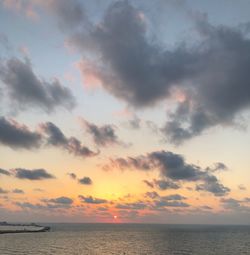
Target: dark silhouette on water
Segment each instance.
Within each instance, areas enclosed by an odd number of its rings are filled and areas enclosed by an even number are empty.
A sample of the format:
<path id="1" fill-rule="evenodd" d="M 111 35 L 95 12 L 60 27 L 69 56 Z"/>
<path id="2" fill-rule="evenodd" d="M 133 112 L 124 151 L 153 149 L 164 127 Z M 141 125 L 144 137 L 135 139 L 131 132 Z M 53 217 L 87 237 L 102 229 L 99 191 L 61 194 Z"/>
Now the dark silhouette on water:
<path id="1" fill-rule="evenodd" d="M 31 233 L 42 232 L 46 232 L 50 231 L 50 227 L 46 226 L 41 226 L 34 223 L 28 224 L 13 224 L 5 222 L 0 222 L 0 234 L 15 233 Z"/>

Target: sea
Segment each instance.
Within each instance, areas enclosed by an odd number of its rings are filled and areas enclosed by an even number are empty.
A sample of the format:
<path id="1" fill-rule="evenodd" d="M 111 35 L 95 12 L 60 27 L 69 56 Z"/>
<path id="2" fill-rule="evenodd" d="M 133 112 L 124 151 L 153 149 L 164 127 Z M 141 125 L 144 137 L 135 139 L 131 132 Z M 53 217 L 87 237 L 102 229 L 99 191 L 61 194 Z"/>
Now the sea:
<path id="1" fill-rule="evenodd" d="M 171 225 L 149 224 L 45 224 L 51 226 L 51 231 L 43 233 L 0 234 L 0 255 L 80 255 L 84 254 L 95 255 L 123 255 L 127 254 L 132 255 L 210 255 L 240 255 L 246 254 L 250 255 L 250 226 L 222 226 L 200 225 Z"/>

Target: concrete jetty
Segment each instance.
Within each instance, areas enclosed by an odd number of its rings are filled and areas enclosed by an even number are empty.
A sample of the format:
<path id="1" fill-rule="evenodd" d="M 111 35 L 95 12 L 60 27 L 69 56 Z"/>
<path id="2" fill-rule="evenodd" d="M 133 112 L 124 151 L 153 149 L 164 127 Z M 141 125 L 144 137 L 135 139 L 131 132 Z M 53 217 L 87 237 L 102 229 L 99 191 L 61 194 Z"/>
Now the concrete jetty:
<path id="1" fill-rule="evenodd" d="M 13 233 L 30 233 L 41 232 L 45 232 L 50 231 L 50 227 L 41 226 L 33 223 L 29 224 L 13 224 L 5 222 L 0 222 L 0 234 Z"/>

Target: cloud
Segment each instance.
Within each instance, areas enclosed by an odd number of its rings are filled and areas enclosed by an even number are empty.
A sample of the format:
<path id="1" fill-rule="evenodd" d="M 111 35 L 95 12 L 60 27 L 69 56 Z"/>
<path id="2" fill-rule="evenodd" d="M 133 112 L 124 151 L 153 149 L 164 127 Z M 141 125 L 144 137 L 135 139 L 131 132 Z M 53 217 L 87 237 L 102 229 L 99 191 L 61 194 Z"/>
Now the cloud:
<path id="1" fill-rule="evenodd" d="M 141 127 L 142 121 L 138 116 L 134 115 L 133 118 L 128 121 L 128 123 L 129 127 L 136 130 L 136 129 L 140 129 Z"/>
<path id="2" fill-rule="evenodd" d="M 154 180 L 154 183 L 156 186 L 157 187 L 161 190 L 175 189 L 179 189 L 180 187 L 179 185 L 169 180 Z"/>
<path id="3" fill-rule="evenodd" d="M 205 177 L 205 182 L 196 186 L 196 190 L 201 191 L 199 190 L 207 191 L 212 193 L 216 196 L 223 196 L 230 192 L 230 190 L 229 188 L 224 186 L 223 184 L 219 183 L 219 182 L 216 176 L 213 176 L 209 175 Z"/>
<path id="4" fill-rule="evenodd" d="M 10 176 L 11 175 L 10 172 L 4 169 L 1 169 L 0 167 L 0 176 L 2 174 L 3 175 Z"/>
<path id="5" fill-rule="evenodd" d="M 20 168 L 16 168 L 11 170 L 14 174 L 16 178 L 20 179 L 37 180 L 51 179 L 55 178 L 52 174 L 48 173 L 45 169 L 35 169 L 31 170 Z"/>
<path id="6" fill-rule="evenodd" d="M 75 180 L 77 177 L 77 175 L 76 174 L 72 172 L 73 173 L 67 173 L 67 176 L 68 174 L 71 178 Z"/>
<path id="7" fill-rule="evenodd" d="M 153 162 L 150 161 L 147 157 L 148 156 L 141 155 L 137 157 L 133 157 L 123 158 L 122 157 L 116 158 L 110 158 L 110 160 L 109 164 L 104 165 L 103 168 L 105 170 L 119 169 L 122 170 L 130 168 L 133 168 L 145 171 L 152 170 L 152 169 L 154 166 Z"/>
<path id="8" fill-rule="evenodd" d="M 163 130 L 172 142 L 178 144 L 185 140 L 201 134 L 204 130 L 217 125 L 229 125 L 234 126 L 237 122 L 237 118 L 245 109 L 249 109 L 250 102 L 248 82 L 250 78 L 247 68 L 249 65 L 250 40 L 239 29 L 220 26 L 221 27 L 215 27 L 209 24 L 206 19 L 197 21 L 197 25 L 205 38 L 204 46 L 200 54 L 199 61 L 199 65 L 200 71 L 192 78 L 193 88 L 193 92 L 189 90 L 186 101 L 180 102 L 178 108 L 173 114 Z M 185 113 L 179 109 L 186 108 Z"/>
<path id="9" fill-rule="evenodd" d="M 14 193 L 17 194 L 24 194 L 24 191 L 21 189 L 15 189 L 11 191 Z"/>
<path id="10" fill-rule="evenodd" d="M 21 202 L 17 202 L 14 204 L 24 209 L 34 210 L 38 210 L 39 211 L 44 210 L 50 212 L 55 209 L 66 209 L 70 208 L 73 203 L 73 201 L 71 198 L 65 197 L 57 197 L 59 198 L 47 199 L 42 199 L 41 202 L 43 203 L 39 203 Z"/>
<path id="11" fill-rule="evenodd" d="M 74 154 L 75 156 L 79 156 L 84 158 L 86 157 L 90 157 L 95 156 L 99 154 L 99 150 L 98 152 L 94 152 L 87 147 L 83 145 L 82 144 L 77 138 L 73 137 L 67 138 L 58 127 L 54 124 L 50 122 L 46 122 L 48 123 L 44 123 L 40 124 L 40 128 L 43 133 L 45 134 L 47 141 L 48 144 L 54 146 L 59 147 L 64 149 L 70 153 Z"/>
<path id="12" fill-rule="evenodd" d="M 228 170 L 228 168 L 224 163 L 220 162 L 216 162 L 212 167 L 207 167 L 206 170 L 211 172 L 222 171 Z"/>
<path id="13" fill-rule="evenodd" d="M 242 184 L 240 184 L 239 186 L 238 184 L 238 189 L 240 190 L 244 190 L 243 191 L 248 189 Z"/>
<path id="14" fill-rule="evenodd" d="M 170 180 L 160 179 L 157 179 L 159 180 L 154 179 L 154 180 L 150 182 L 151 181 L 144 180 L 144 183 L 151 188 L 157 187 L 158 189 L 162 190 L 175 189 L 179 189 L 180 187 L 181 186 Z"/>
<path id="15" fill-rule="evenodd" d="M 87 185 L 92 185 L 93 182 L 92 182 L 91 178 L 87 177 L 84 177 L 78 180 L 80 184 Z"/>
<path id="16" fill-rule="evenodd" d="M 227 209 L 234 211 L 249 212 L 250 212 L 250 207 L 245 205 L 244 206 L 244 202 L 248 202 L 247 201 L 243 201 L 232 198 L 223 198 L 219 201 L 221 201 L 224 208 Z"/>
<path id="17" fill-rule="evenodd" d="M 0 33 L 0 46 L 2 46 L 5 50 L 9 51 L 12 47 L 7 36 L 3 33 Z"/>
<path id="18" fill-rule="evenodd" d="M 0 117 L 0 143 L 8 146 L 14 149 L 18 149 L 23 148 L 27 149 L 34 148 L 38 148 L 41 144 L 42 139 L 41 135 L 37 132 L 33 132 L 29 130 L 27 126 L 23 125 L 20 124 L 12 119 L 7 119 L 3 117 Z"/>
<path id="19" fill-rule="evenodd" d="M 213 175 L 211 171 L 207 171 L 208 168 L 204 169 L 196 165 L 192 164 L 188 164 L 183 156 L 169 151 L 154 151 L 145 155 L 140 155 L 136 157 L 118 158 L 110 159 L 110 164 L 104 165 L 103 169 L 122 169 L 120 170 L 129 169 L 133 169 L 145 171 L 151 171 L 155 169 L 158 169 L 163 180 L 154 180 L 154 182 L 145 182 L 149 187 L 159 186 L 157 187 L 163 190 L 169 188 L 176 189 L 180 187 L 178 183 L 183 182 L 198 182 L 197 190 L 203 190 L 212 193 L 216 196 L 220 196 L 225 195 L 231 190 L 220 183 L 216 176 Z"/>
<path id="20" fill-rule="evenodd" d="M 104 199 L 99 198 L 95 198 L 91 196 L 87 196 L 87 197 L 80 195 L 79 194 L 79 198 L 80 198 L 82 202 L 89 204 L 100 204 L 107 203 L 108 201 Z"/>
<path id="21" fill-rule="evenodd" d="M 38 14 L 35 12 L 33 4 L 34 3 L 38 1 L 33 2 L 30 0 L 22 0 L 18 1 L 12 0 L 3 0 L 2 3 L 4 7 L 16 12 L 24 14 L 26 17 L 31 19 L 35 20 L 38 18 Z"/>
<path id="22" fill-rule="evenodd" d="M 209 23 L 206 15 L 191 11 L 187 14 L 191 19 L 200 38 L 192 45 L 184 41 L 169 49 L 161 42 L 151 38 L 149 28 L 141 11 L 137 9 L 128 1 L 116 1 L 111 3 L 100 20 L 91 22 L 87 17 L 81 4 L 76 1 L 62 1 L 51 0 L 35 2 L 49 11 L 58 19 L 59 26 L 67 32 L 69 36 L 68 42 L 82 53 L 84 63 L 87 63 L 88 68 L 81 68 L 84 77 L 91 74 L 92 80 L 99 81 L 104 89 L 116 97 L 126 101 L 130 106 L 139 107 L 148 107 L 161 101 L 171 99 L 174 88 L 182 91 L 184 100 L 177 101 L 178 106 L 168 117 L 167 122 L 161 130 L 168 141 L 177 144 L 202 134 L 206 130 L 217 125 L 230 126 L 237 124 L 237 118 L 250 106 L 249 85 L 250 76 L 248 69 L 250 62 L 250 40 L 245 28 L 250 25 L 236 27 L 214 26 Z M 72 100 L 61 100 L 65 95 L 69 98 L 68 93 L 63 89 L 55 89 L 61 92 L 56 94 L 59 98 L 50 101 L 51 88 L 58 87 L 53 83 L 43 82 L 35 76 L 29 64 L 12 58 L 5 66 L 1 76 L 10 81 L 9 90 L 16 101 L 26 105 L 35 101 L 48 111 L 55 106 L 55 102 L 60 104 L 67 108 L 72 105 Z M 10 77 L 19 77 L 20 70 L 26 74 L 21 76 L 29 82 L 24 82 L 17 89 Z M 91 55 L 91 59 L 86 59 L 86 55 Z M 31 86 L 31 82 L 40 86 Z M 13 75 L 8 76 L 9 70 Z M 41 85 L 46 88 L 40 89 Z"/>
<path id="23" fill-rule="evenodd" d="M 154 188 L 154 183 L 147 180 L 143 180 L 143 181 L 148 187 L 153 188 Z"/>
<path id="24" fill-rule="evenodd" d="M 72 199 L 68 197 L 63 196 L 61 197 L 51 199 L 45 200 L 43 200 L 50 203 L 61 204 L 66 205 L 70 205 L 74 202 L 73 201 Z"/>
<path id="25" fill-rule="evenodd" d="M 197 190 L 204 190 L 212 193 L 216 196 L 222 196 L 228 193 L 230 189 L 221 184 L 217 178 L 217 177 L 195 165 L 186 163 L 184 158 L 181 155 L 170 152 L 162 151 L 158 151 L 150 154 L 149 153 L 149 157 L 156 163 L 160 170 L 162 175 L 172 180 L 198 181 L 202 181 L 203 183 L 197 186 Z"/>
<path id="26" fill-rule="evenodd" d="M 9 191 L 2 189 L 0 186 L 0 194 L 7 194 L 8 192 Z"/>
<path id="27" fill-rule="evenodd" d="M 118 138 L 118 137 L 115 132 L 115 128 L 113 125 L 109 125 L 97 126 L 96 124 L 92 123 L 89 122 L 83 119 L 81 119 L 81 121 L 83 125 L 86 130 L 92 137 L 96 145 L 101 146 L 120 145 L 124 145 Z"/>
<path id="28" fill-rule="evenodd" d="M 156 208 L 167 207 L 183 207 L 185 208 L 190 206 L 190 205 L 184 202 L 178 201 L 165 201 L 163 198 L 162 200 L 156 201 L 155 200 L 154 204 Z"/>
<path id="29" fill-rule="evenodd" d="M 36 203 L 38 204 L 35 204 L 27 202 L 17 202 L 14 204 L 22 208 L 27 209 L 32 209 L 39 210 L 47 208 L 43 205 Z"/>
<path id="30" fill-rule="evenodd" d="M 159 194 L 157 192 L 153 191 L 154 192 L 147 192 L 145 193 L 145 197 L 150 197 L 148 198 L 154 199 L 159 197 Z"/>
<path id="31" fill-rule="evenodd" d="M 187 203 L 182 201 L 186 199 L 187 198 L 179 194 L 171 194 L 173 195 L 161 196 L 157 195 L 159 196 L 152 197 L 153 201 L 152 209 L 156 209 L 156 210 L 167 207 L 183 207 L 185 208 L 191 206 Z"/>
<path id="32" fill-rule="evenodd" d="M 141 201 L 137 202 L 131 203 L 118 204 L 117 203 L 116 208 L 121 209 L 137 210 L 141 210 L 146 208 L 147 206 L 147 204 Z"/>
<path id="33" fill-rule="evenodd" d="M 185 100 L 178 103 L 178 107 L 169 117 L 162 131 L 170 142 L 177 144 L 198 135 L 202 134 L 204 130 L 219 125 L 235 125 L 237 118 L 245 109 L 249 109 L 250 104 L 249 85 L 250 76 L 248 69 L 250 62 L 250 39 L 243 31 L 236 27 L 232 28 L 224 26 L 213 26 L 208 21 L 206 15 L 190 15 L 200 39 L 190 47 L 184 40 L 171 49 L 167 49 L 165 45 L 152 39 L 148 35 L 149 31 L 144 19 L 141 18 L 141 12 L 134 7 L 127 1 L 119 1 L 111 4 L 107 9 L 102 20 L 86 29 L 83 23 L 82 29 L 71 35 L 70 43 L 80 50 L 83 54 L 90 52 L 97 56 L 98 60 L 90 60 L 88 72 L 94 76 L 108 92 L 136 107 L 147 107 L 164 100 L 168 100 L 172 95 L 172 90 L 177 88 L 185 93 Z M 86 70 L 82 69 L 83 75 Z"/>
<path id="34" fill-rule="evenodd" d="M 59 27 L 64 31 L 75 29 L 81 24 L 82 25 L 86 24 L 88 21 L 83 7 L 78 1 L 72 0 L 50 0 L 46 1 L 40 0 L 38 0 L 34 3 L 41 7 L 44 7 L 47 11 L 52 13 L 57 19 Z"/>
<path id="35" fill-rule="evenodd" d="M 187 198 L 178 194 L 173 194 L 171 195 L 170 195 L 162 197 L 164 199 L 169 201 L 170 200 L 183 200 Z"/>
<path id="36" fill-rule="evenodd" d="M 1 64 L 0 78 L 5 86 L 4 86 L 6 94 L 11 102 L 12 107 L 16 110 L 22 110 L 27 109 L 29 110 L 34 107 L 42 109 L 48 113 L 55 110 L 58 106 L 65 108 L 69 110 L 75 106 L 75 100 L 71 92 L 68 88 L 61 85 L 59 81 L 55 79 L 54 81 L 50 82 L 40 79 L 36 75 L 33 71 L 30 61 L 27 58 L 24 62 L 16 58 L 12 58 Z"/>

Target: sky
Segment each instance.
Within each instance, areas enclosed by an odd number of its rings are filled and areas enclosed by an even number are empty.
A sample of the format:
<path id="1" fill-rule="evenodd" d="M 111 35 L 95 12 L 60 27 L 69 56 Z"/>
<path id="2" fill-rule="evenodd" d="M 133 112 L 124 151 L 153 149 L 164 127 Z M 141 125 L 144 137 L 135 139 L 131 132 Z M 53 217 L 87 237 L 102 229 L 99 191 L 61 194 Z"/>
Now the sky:
<path id="1" fill-rule="evenodd" d="M 249 173 L 250 111 L 250 0 L 234 0 L 207 1 L 189 0 L 123 0 L 92 0 L 1 0 L 0 5 L 0 221 L 47 222 L 81 222 L 199 224 L 250 224 L 250 182 Z"/>

